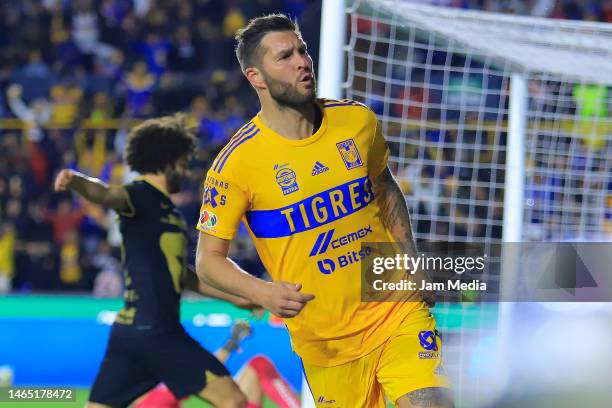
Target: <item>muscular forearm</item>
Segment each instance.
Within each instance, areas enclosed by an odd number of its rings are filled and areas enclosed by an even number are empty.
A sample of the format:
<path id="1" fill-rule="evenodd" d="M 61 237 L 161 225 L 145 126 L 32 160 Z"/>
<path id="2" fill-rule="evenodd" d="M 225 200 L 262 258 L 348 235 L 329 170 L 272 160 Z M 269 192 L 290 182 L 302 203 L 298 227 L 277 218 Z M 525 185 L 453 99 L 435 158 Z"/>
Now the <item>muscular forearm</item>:
<path id="1" fill-rule="evenodd" d="M 207 296 L 212 297 L 226 301 L 238 306 L 242 306 L 248 302 L 245 298 L 227 293 L 199 280 L 197 288 L 197 292 L 203 295 Z"/>
<path id="2" fill-rule="evenodd" d="M 267 282 L 250 275 L 233 262 L 228 257 L 230 241 L 228 240 L 201 233 L 198 242 L 196 257 L 196 268 L 197 274 L 201 281 L 222 291 L 245 299 L 252 304 L 258 305 L 281 317 L 289 318 L 297 316 L 307 303 L 314 299 L 314 295 L 301 291 L 302 283 L 278 281 Z"/>
<path id="3" fill-rule="evenodd" d="M 409 211 L 406 202 L 405 198 L 399 186 L 387 168 L 379 177 L 377 181 L 374 185 L 374 192 L 381 210 L 381 217 L 384 224 L 391 233 L 394 239 L 404 247 L 403 249 L 414 255 L 416 254 L 416 245 L 414 239 Z"/>
<path id="4" fill-rule="evenodd" d="M 104 205 L 109 191 L 109 187 L 99 179 L 89 177 L 83 174 L 75 172 L 68 186 L 72 190 L 81 195 L 89 201 L 97 204 Z"/>
<path id="5" fill-rule="evenodd" d="M 197 260 L 197 274 L 203 284 L 218 290 L 236 300 L 235 296 L 239 299 L 243 299 L 256 304 L 260 304 L 257 297 L 262 290 L 268 283 L 247 273 L 231 260 L 224 256 L 217 254 L 205 253 L 198 253 Z"/>
<path id="6" fill-rule="evenodd" d="M 381 217 L 384 224 L 390 232 L 405 254 L 414 257 L 418 256 L 416 244 L 414 239 L 410 217 L 405 198 L 399 186 L 387 168 L 378 178 L 373 186 L 381 211 Z M 431 282 L 431 279 L 425 270 L 419 269 L 411 272 L 412 276 L 417 280 Z M 426 302 L 429 306 L 433 306 L 435 303 L 434 293 L 426 291 L 421 291 L 420 295 L 422 300 Z"/>
<path id="7" fill-rule="evenodd" d="M 93 178 L 77 172 L 71 172 L 73 173 L 66 177 L 70 177 L 66 187 L 76 192 L 95 204 L 99 204 L 123 213 L 128 213 L 132 211 L 128 195 L 124 187 L 120 186 L 108 186 L 99 179 Z"/>
<path id="8" fill-rule="evenodd" d="M 244 307 L 249 303 L 248 300 L 242 297 L 230 294 L 216 288 L 209 284 L 199 280 L 194 270 L 190 267 L 186 277 L 184 280 L 183 284 L 185 288 L 203 295 L 223 300 L 231 303 L 237 306 Z"/>

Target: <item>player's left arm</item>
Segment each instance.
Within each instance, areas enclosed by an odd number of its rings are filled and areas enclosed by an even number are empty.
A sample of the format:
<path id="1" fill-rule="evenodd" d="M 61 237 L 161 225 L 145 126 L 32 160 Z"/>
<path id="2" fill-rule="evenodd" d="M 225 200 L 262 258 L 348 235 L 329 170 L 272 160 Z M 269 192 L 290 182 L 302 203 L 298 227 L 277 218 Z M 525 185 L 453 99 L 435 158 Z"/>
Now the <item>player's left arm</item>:
<path id="1" fill-rule="evenodd" d="M 392 234 L 395 241 L 404 245 L 404 249 L 411 257 L 417 254 L 411 224 L 410 216 L 404 195 L 387 165 L 390 152 L 382 131 L 381 125 L 374 113 L 370 111 L 369 124 L 374 127 L 367 157 L 367 165 L 369 178 L 372 182 L 373 191 L 381 211 L 381 217 L 385 226 Z"/>
<path id="2" fill-rule="evenodd" d="M 389 149 L 382 133 L 382 128 L 374 115 L 373 120 L 376 126 L 368 154 L 368 170 L 369 176 L 372 181 L 372 189 L 380 210 L 381 221 L 391 234 L 395 242 L 399 245 L 401 251 L 411 257 L 417 257 L 417 249 L 413 233 L 410 216 L 405 197 L 399 185 L 393 176 L 387 164 L 389 153 Z M 428 305 L 433 306 L 435 302 L 433 292 L 422 292 L 421 297 Z M 418 280 L 431 281 L 430 277 L 423 271 L 414 271 L 413 277 Z"/>
<path id="3" fill-rule="evenodd" d="M 384 224 L 391 233 L 396 242 L 401 243 L 412 257 L 416 255 L 416 245 L 414 239 L 409 211 L 402 191 L 392 174 L 389 168 L 385 167 L 383 171 L 373 180 L 373 191 L 381 211 L 381 218 Z"/>
<path id="4" fill-rule="evenodd" d="M 410 215 L 403 192 L 387 166 L 374 180 L 372 188 L 381 211 L 381 218 L 384 225 L 391 233 L 394 239 L 400 245 L 402 252 L 411 257 L 417 257 L 417 249 L 413 234 Z M 422 291 L 421 295 L 423 300 L 430 306 L 435 305 L 434 293 Z M 430 277 L 422 271 L 415 271 L 414 278 L 431 281 Z"/>

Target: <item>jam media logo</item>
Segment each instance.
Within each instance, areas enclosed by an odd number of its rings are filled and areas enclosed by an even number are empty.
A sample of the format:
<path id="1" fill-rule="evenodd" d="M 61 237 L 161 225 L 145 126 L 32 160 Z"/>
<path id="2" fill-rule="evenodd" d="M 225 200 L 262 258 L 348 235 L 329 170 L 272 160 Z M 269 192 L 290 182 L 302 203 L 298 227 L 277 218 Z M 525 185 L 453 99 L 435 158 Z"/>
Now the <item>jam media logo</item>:
<path id="1" fill-rule="evenodd" d="M 278 164 L 273 167 L 276 172 L 276 181 L 281 188 L 284 195 L 287 195 L 299 190 L 297 183 L 296 173 L 290 168 L 288 164 L 279 165 Z"/>
<path id="2" fill-rule="evenodd" d="M 335 262 L 331 259 L 323 259 L 317 261 L 317 265 L 321 273 L 326 274 L 330 274 L 335 271 L 336 267 L 336 266 Z"/>
<path id="3" fill-rule="evenodd" d="M 363 166 L 363 163 L 355 143 L 353 139 L 347 139 L 347 140 L 337 143 L 337 147 L 344 162 L 348 170 Z"/>
<path id="4" fill-rule="evenodd" d="M 200 227 L 205 230 L 210 230 L 216 226 L 217 222 L 217 216 L 212 212 L 205 210 L 203 210 L 200 215 L 199 224 Z"/>
<path id="5" fill-rule="evenodd" d="M 318 161 L 316 161 L 312 170 L 312 176 L 315 176 L 324 172 L 329 171 L 329 167 L 325 166 L 325 165 Z"/>

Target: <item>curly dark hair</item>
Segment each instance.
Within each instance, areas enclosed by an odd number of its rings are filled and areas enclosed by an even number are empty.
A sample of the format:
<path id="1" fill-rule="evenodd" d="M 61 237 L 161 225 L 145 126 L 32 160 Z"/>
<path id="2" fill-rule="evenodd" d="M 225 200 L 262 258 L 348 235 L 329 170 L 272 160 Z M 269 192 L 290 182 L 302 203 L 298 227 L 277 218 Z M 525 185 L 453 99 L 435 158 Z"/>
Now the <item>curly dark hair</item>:
<path id="1" fill-rule="evenodd" d="M 283 14 L 269 14 L 251 19 L 245 28 L 238 30 L 235 36 L 237 43 L 235 50 L 236 55 L 243 72 L 248 68 L 258 65 L 264 50 L 260 48 L 261 39 L 267 34 L 271 32 L 284 31 L 292 31 L 300 38 L 302 38 L 297 21 L 293 21 L 287 16 Z"/>
<path id="2" fill-rule="evenodd" d="M 126 160 L 131 169 L 140 173 L 156 173 L 165 170 L 169 165 L 173 165 L 180 158 L 193 152 L 196 145 L 196 138 L 193 130 L 187 127 L 185 115 L 176 114 L 171 116 L 149 119 L 133 128 L 128 135 L 125 156 Z"/>

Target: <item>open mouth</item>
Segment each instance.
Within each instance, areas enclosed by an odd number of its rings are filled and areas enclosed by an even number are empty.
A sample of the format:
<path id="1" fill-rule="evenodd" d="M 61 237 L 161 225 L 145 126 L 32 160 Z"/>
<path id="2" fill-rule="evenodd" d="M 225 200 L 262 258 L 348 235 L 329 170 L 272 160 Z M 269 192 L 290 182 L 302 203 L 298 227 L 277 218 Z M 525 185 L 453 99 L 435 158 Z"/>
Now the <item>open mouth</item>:
<path id="1" fill-rule="evenodd" d="M 299 81 L 300 82 L 312 82 L 313 77 L 312 76 L 311 74 L 307 74 L 303 76 L 302 77 Z"/>

